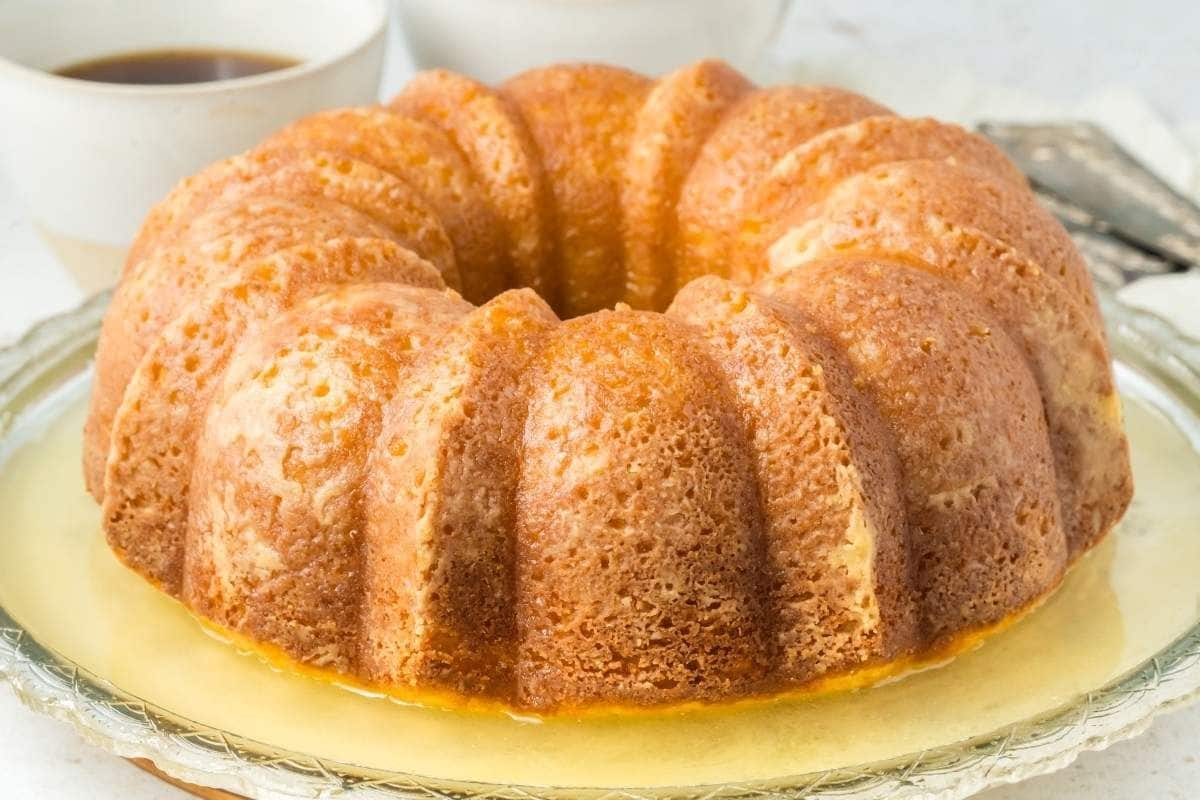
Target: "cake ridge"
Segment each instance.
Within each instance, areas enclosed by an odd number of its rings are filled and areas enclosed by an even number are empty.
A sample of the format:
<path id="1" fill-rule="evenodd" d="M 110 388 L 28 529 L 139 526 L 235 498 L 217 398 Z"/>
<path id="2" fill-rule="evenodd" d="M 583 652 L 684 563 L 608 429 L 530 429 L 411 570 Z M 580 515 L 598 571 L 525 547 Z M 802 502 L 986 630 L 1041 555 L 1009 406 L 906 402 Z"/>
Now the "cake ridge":
<path id="1" fill-rule="evenodd" d="M 864 387 L 895 434 L 909 523 L 909 546 L 915 565 L 923 635 L 936 643 L 960 628 L 982 627 L 1000 621 L 1010 608 L 1022 606 L 1055 584 L 1067 560 L 1066 538 L 1060 522 L 1057 495 L 1046 488 L 1054 483 L 1052 459 L 1037 389 L 1017 349 L 980 304 L 938 276 L 897 263 L 852 256 L 839 256 L 773 274 L 760 285 L 767 294 L 811 312 L 826 333 L 842 343 Z M 976 548 L 967 553 L 957 532 L 967 523 Z M 981 568 L 982 559 L 1021 570 Z M 885 355 L 880 345 L 886 336 L 898 341 Z"/>
<path id="2" fill-rule="evenodd" d="M 200 418 L 238 342 L 276 313 L 316 293 L 326 284 L 387 280 L 432 288 L 443 286 L 435 267 L 390 240 L 353 238 L 288 248 L 244 267 L 227 280 L 207 290 L 172 321 L 149 349 L 130 380 L 112 426 L 112 441 L 106 465 L 102 516 L 110 543 L 123 559 L 177 595 L 182 582 L 183 547 L 191 455 Z"/>
<path id="3" fill-rule="evenodd" d="M 361 539 L 367 509 L 359 485 L 382 423 L 382 408 L 397 380 L 423 345 L 416 335 L 431 323 L 447 325 L 468 306 L 456 296 L 391 283 L 361 283 L 344 286 L 300 302 L 269 323 L 260 335 L 235 352 L 203 427 L 189 489 L 187 542 L 182 595 L 191 607 L 226 627 L 252 632 L 259 640 L 291 636 L 294 650 L 304 662 L 349 673 L 358 667 L 359 614 L 364 586 Z"/>
<path id="4" fill-rule="evenodd" d="M 708 60 L 686 65 L 659 79 L 637 114 L 622 175 L 621 200 L 625 264 L 625 301 L 635 308 L 657 310 L 667 307 L 668 293 L 674 289 L 678 267 L 675 257 L 678 235 L 675 210 L 688 175 L 703 146 L 733 104 L 753 88 L 749 81 L 721 61 Z"/>
<path id="5" fill-rule="evenodd" d="M 501 93 L 471 79 L 445 70 L 437 69 L 420 72 L 390 103 L 388 108 L 426 120 L 442 129 L 465 155 L 505 227 L 516 286 L 529 286 L 554 306 L 559 300 L 558 274 L 550 266 L 555 257 L 556 219 L 546 178 L 532 138 L 523 118 L 510 100 Z"/>
<path id="6" fill-rule="evenodd" d="M 162 246 L 132 266 L 114 292 L 109 312 L 103 322 L 97 354 L 97 390 L 94 394 L 85 434 L 93 460 L 84 467 L 88 490 L 98 498 L 102 495 L 104 445 L 110 437 L 110 426 L 123 390 L 145 353 L 164 326 L 179 312 L 181 303 L 205 286 L 220 280 L 247 261 L 304 242 L 352 236 L 399 239 L 391 231 L 359 211 L 322 198 L 300 198 L 281 202 L 277 197 L 250 197 L 223 205 L 201 215 L 176 243 Z M 193 230 L 200 226 L 205 234 Z"/>
<path id="7" fill-rule="evenodd" d="M 1062 508 L 1072 559 L 1086 551 L 1117 521 L 1132 492 L 1128 446 L 1113 408 L 1119 406 L 1105 342 L 1092 328 L 1087 313 L 1068 295 L 1066 290 L 1021 253 L 981 230 L 952 224 L 938 217 L 911 217 L 874 210 L 869 227 L 859 223 L 854 212 L 831 213 L 792 230 L 773 245 L 769 270 L 784 269 L 791 258 L 801 262 L 826 256 L 853 253 L 886 257 L 941 275 L 986 302 L 1001 324 L 1023 351 L 1041 391 L 1054 451 Z"/>
<path id="8" fill-rule="evenodd" d="M 743 96 L 727 113 L 705 144 L 684 185 L 676 212 L 681 230 L 677 266 L 676 291 L 690 280 L 704 274 L 730 275 L 733 233 L 741 221 L 746 192 L 760 180 L 782 156 L 798 144 L 826 130 L 866 117 L 892 113 L 888 109 L 855 93 L 830 87 L 785 85 L 758 89 Z"/>
<path id="9" fill-rule="evenodd" d="M 625 280 L 621 225 L 619 181 L 631 136 L 634 117 L 650 89 L 650 80 L 622 68 L 587 64 L 571 64 L 532 69 L 507 80 L 500 89 L 522 116 L 542 162 L 556 211 L 555 222 L 561 291 L 558 304 L 564 316 L 574 316 L 606 308 L 623 299 Z M 565 94 L 572 96 L 570 104 L 562 102 Z"/>
<path id="10" fill-rule="evenodd" d="M 1117 523 L 1132 495 L 1127 446 L 1095 294 L 1081 257 L 1011 163 L 986 141 L 954 125 L 897 116 L 865 97 L 829 87 L 756 87 L 726 64 L 705 60 L 653 80 L 607 65 L 550 65 L 493 88 L 443 70 L 422 73 L 388 105 L 323 111 L 182 182 L 150 213 L 133 247 L 102 334 L 84 451 L 85 474 L 117 557 L 208 620 L 302 662 L 401 695 L 481 699 L 533 711 L 725 701 L 882 674 L 1003 624 L 1053 591 L 1068 567 Z"/>
<path id="11" fill-rule="evenodd" d="M 905 525 L 899 497 L 893 490 L 899 474 L 887 432 L 875 408 L 854 386 L 849 366 L 811 319 L 795 309 L 711 275 L 692 282 L 678 295 L 666 314 L 698 327 L 718 356 L 751 435 L 758 462 L 756 479 L 763 508 L 770 562 L 775 571 L 772 604 L 781 663 L 774 668 L 790 680 L 814 679 L 850 664 L 900 657 L 916 646 Z M 849 592 L 836 584 L 839 577 L 852 584 Z M 822 585 L 833 581 L 835 589 L 822 591 Z M 804 447 L 816 438 L 820 448 Z"/>
<path id="12" fill-rule="evenodd" d="M 443 686 L 467 693 L 498 695 L 514 692 L 516 662 L 515 577 L 511 555 L 516 482 L 514 472 L 525 412 L 520 381 L 543 338 L 559 320 L 536 294 L 524 288 L 506 292 L 459 318 L 414 365 L 405 378 L 409 390 L 388 404 L 383 430 L 373 451 L 367 481 L 367 592 L 364 616 L 368 623 L 363 643 L 367 669 L 375 680 Z M 397 615 L 388 595 L 399 590 L 409 595 L 410 615 Z"/>
<path id="13" fill-rule="evenodd" d="M 402 179 L 424 198 L 440 221 L 452 245 L 463 297 L 478 304 L 500 292 L 512 280 L 512 270 L 507 261 L 507 241 L 499 230 L 490 204 L 485 200 L 465 156 L 444 131 L 427 121 L 378 107 L 332 109 L 314 114 L 292 123 L 270 137 L 260 147 L 327 151 L 360 160 Z"/>
<path id="14" fill-rule="evenodd" d="M 872 116 L 824 131 L 797 145 L 774 163 L 768 174 L 754 187 L 741 221 L 734 274 L 744 280 L 754 280 L 763 261 L 767 243 L 772 243 L 819 211 L 820 204 L 841 180 L 881 164 L 913 160 L 942 160 L 972 166 L 1002 180 L 1027 188 L 1027 181 L 1006 156 L 986 139 L 960 127 L 928 118 L 908 118 L 891 115 Z"/>

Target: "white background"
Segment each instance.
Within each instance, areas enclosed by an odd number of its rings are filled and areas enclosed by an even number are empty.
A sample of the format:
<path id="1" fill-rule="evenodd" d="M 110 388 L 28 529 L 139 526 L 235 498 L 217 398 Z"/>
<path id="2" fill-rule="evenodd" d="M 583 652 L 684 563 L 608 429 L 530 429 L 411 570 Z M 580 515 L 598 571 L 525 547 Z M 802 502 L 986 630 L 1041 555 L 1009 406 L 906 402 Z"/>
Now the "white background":
<path id="1" fill-rule="evenodd" d="M 981 118 L 1043 118 L 1084 115 L 1101 121 L 1179 188 L 1200 195 L 1200 87 L 1200 2 L 1086 3 L 1005 0 L 1000 2 L 823 3 L 800 0 L 779 40 L 777 50 L 794 63 L 799 79 L 839 83 L 861 89 L 906 114 L 930 113 L 966 121 Z M 117 798 L 139 800 L 183 798 L 187 796 L 82 742 L 64 725 L 28 712 L 0 687 L 0 798 Z M 1200 798 L 1200 707 L 1159 719 L 1145 736 L 1098 754 L 1086 754 L 1063 772 L 981 795 L 989 800 Z M 74 306 L 82 296 L 37 240 L 0 177 L 0 342 L 12 337 L 37 318 Z M 384 93 L 391 94 L 411 70 L 401 48 L 393 48 L 386 71 Z M 1199 280 L 1182 302 L 1200 309 Z M 1182 303 L 1179 289 L 1172 290 L 1177 307 Z M 2 116 L 0 124 L 20 124 Z"/>

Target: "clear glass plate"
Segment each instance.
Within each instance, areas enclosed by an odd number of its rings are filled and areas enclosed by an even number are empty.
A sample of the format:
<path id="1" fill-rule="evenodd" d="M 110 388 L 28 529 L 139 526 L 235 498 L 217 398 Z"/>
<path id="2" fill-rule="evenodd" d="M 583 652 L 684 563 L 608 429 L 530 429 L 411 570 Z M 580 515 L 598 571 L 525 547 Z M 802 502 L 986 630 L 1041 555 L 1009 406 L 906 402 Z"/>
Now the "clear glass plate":
<path id="1" fill-rule="evenodd" d="M 1193 699 L 1200 690 L 1200 608 L 1172 633 L 1168 643 L 1116 678 L 1039 713 L 962 741 L 949 741 L 896 758 L 775 778 L 647 788 L 515 785 L 433 778 L 354 766 L 351 759 L 320 758 L 200 724 L 142 699 L 43 645 L 16 621 L 7 607 L 0 607 L 0 673 L 28 706 L 72 724 L 86 739 L 121 756 L 150 758 L 164 771 L 183 780 L 264 798 L 370 797 L 627 798 L 725 798 L 754 796 L 868 798 L 962 798 L 986 787 L 1062 768 L 1083 750 L 1098 749 L 1143 731 L 1155 714 Z M 1145 405 L 1193 455 L 1200 453 L 1200 343 L 1188 340 L 1163 321 L 1103 297 L 1122 393 Z M 44 322 L 0 356 L 0 450 L 19 438 L 28 418 L 84 379 L 107 298 L 101 295 L 72 313 Z M 1185 510 L 1194 519 L 1200 518 L 1200 500 Z M 1153 525 L 1152 515 L 1137 524 Z"/>

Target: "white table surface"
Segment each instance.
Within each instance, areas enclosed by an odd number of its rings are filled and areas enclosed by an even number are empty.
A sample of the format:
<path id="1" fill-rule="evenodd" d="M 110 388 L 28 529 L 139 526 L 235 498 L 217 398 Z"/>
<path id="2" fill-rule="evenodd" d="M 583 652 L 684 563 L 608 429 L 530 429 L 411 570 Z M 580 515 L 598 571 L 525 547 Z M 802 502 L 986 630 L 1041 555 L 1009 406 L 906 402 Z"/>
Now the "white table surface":
<path id="1" fill-rule="evenodd" d="M 996 107 L 997 86 L 1016 113 L 1057 109 L 1092 110 L 1114 128 L 1130 121 L 1111 118 L 1114 106 L 1082 103 L 1083 98 L 1133 94 L 1171 126 L 1169 135 L 1135 124 L 1127 135 L 1156 138 L 1156 148 L 1144 157 L 1182 189 L 1200 190 L 1194 162 L 1183 163 L 1181 154 L 1200 152 L 1200 94 L 1195 87 L 1200 68 L 1200 4 L 1193 2 L 1100 2 L 1086 5 L 1008 0 L 988 4 L 916 2 L 890 12 L 885 5 L 860 2 L 801 2 L 780 39 L 780 46 L 810 78 L 860 87 L 905 113 L 935 113 L 965 119 Z M 0 689 L 0 798 L 121 798 L 125 800 L 183 800 L 187 795 L 84 743 L 67 726 L 25 710 L 8 690 Z M 1080 800 L 1098 797 L 1120 800 L 1200 797 L 1200 706 L 1160 718 L 1145 735 L 1101 753 L 1086 753 L 1062 772 L 983 793 L 986 800 Z M 13 338 L 36 319 L 75 306 L 83 296 L 31 229 L 0 176 L 0 342 Z M 390 93 L 410 71 L 404 54 L 394 47 L 385 72 L 384 93 Z M 1200 280 L 1171 295 L 1200 309 Z M 972 98 L 987 95 L 990 105 L 975 109 Z"/>

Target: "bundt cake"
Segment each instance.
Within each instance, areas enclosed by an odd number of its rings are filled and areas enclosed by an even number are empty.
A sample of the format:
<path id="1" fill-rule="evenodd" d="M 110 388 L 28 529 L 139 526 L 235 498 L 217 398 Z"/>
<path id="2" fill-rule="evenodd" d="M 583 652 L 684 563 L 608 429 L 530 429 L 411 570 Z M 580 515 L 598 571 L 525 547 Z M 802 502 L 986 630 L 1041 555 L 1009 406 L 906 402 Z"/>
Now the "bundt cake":
<path id="1" fill-rule="evenodd" d="M 1051 593 L 1071 563 L 1103 537 L 1129 505 L 1133 484 L 1104 332 L 1087 269 L 1065 232 L 1037 203 L 1020 172 L 986 140 L 950 124 L 898 117 L 865 97 L 826 87 L 758 88 L 722 62 L 697 62 L 655 81 L 612 66 L 558 65 L 525 73 L 494 89 L 445 71 L 423 72 L 388 106 L 329 110 L 296 122 L 258 146 L 185 180 L 151 212 L 133 246 L 101 332 L 84 452 L 84 474 L 118 558 L 206 620 L 266 650 L 404 697 L 482 700 L 532 710 L 724 700 L 776 693 L 911 665 L 1003 624 Z"/>

